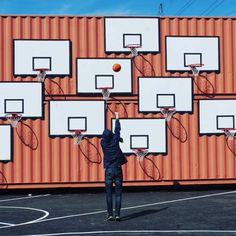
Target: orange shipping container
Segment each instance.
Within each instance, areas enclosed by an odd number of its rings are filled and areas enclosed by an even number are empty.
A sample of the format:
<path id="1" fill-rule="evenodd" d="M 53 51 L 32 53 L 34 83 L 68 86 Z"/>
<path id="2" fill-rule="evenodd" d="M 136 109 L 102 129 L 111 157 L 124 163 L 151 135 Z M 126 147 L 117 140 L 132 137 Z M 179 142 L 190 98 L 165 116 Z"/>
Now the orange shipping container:
<path id="1" fill-rule="evenodd" d="M 52 84 L 46 81 L 45 86 L 53 95 L 45 95 L 45 119 L 27 120 L 13 131 L 14 140 L 13 161 L 0 163 L 0 183 L 2 187 L 15 188 L 69 187 L 88 186 L 103 186 L 104 176 L 103 165 L 89 162 L 84 156 L 83 152 L 94 154 L 99 162 L 102 157 L 102 152 L 98 138 L 90 138 L 91 144 L 85 141 L 82 152 L 73 142 L 72 138 L 49 138 L 48 133 L 48 101 L 53 98 L 64 99 L 57 96 L 60 92 L 59 88 L 52 90 Z M 194 90 L 194 114 L 176 114 L 175 117 L 179 119 L 187 131 L 187 141 L 183 143 L 176 139 L 168 129 L 168 146 L 167 155 L 150 155 L 146 156 L 154 163 L 147 167 L 149 175 L 155 175 L 158 168 L 160 176 L 159 180 L 154 180 L 144 173 L 143 169 L 135 155 L 128 155 L 128 163 L 124 168 L 124 178 L 126 186 L 187 184 L 217 184 L 236 183 L 236 174 L 235 155 L 227 148 L 225 136 L 200 136 L 198 130 L 198 100 L 204 97 L 195 85 Z M 72 76 L 66 76 L 62 78 L 56 77 L 53 80 L 60 85 L 64 92 L 64 96 L 68 99 L 76 99 L 76 58 L 80 57 L 91 58 L 130 58 L 130 55 L 122 53 L 118 54 L 112 53 L 108 55 L 104 52 L 104 17 L 60 16 L 50 16 L 0 15 L 0 81 L 35 81 L 35 77 L 13 77 L 13 39 L 69 39 L 72 43 Z M 215 98 L 236 98 L 236 85 L 235 76 L 236 72 L 234 68 L 236 51 L 236 18 L 190 17 L 160 17 L 160 54 L 147 54 L 143 56 L 153 64 L 157 76 L 191 76 L 189 72 L 166 72 L 165 51 L 165 36 L 220 36 L 220 73 L 209 72 L 205 74 L 215 88 Z M 138 112 L 138 105 L 137 96 L 138 90 L 137 77 L 142 74 L 133 66 L 133 96 L 118 97 L 124 104 L 129 117 L 142 117 L 149 118 L 160 117 L 160 114 L 143 114 Z M 120 111 L 121 117 L 126 115 L 121 103 L 108 101 L 111 108 Z M 107 127 L 111 129 L 111 114 L 107 115 Z M 81 97 L 78 99 L 96 99 L 101 97 Z M 26 142 L 31 142 L 35 148 L 29 148 Z M 23 125 L 25 129 L 23 135 L 20 131 Z M 0 124 L 5 124 L 7 120 L 1 120 Z M 28 139 L 22 141 L 23 136 Z"/>

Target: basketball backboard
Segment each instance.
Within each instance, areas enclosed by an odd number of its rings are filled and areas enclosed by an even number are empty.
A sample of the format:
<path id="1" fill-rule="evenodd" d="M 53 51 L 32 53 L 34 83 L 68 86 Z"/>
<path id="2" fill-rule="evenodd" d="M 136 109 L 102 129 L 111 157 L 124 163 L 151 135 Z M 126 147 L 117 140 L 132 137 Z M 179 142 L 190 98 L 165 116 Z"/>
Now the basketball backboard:
<path id="1" fill-rule="evenodd" d="M 43 83 L 39 82 L 0 82 L 0 118 L 5 118 L 5 115 L 11 113 L 21 113 L 23 118 L 42 118 L 44 114 L 43 113 L 43 106 L 44 94 Z"/>
<path id="2" fill-rule="evenodd" d="M 161 112 L 161 108 L 165 107 L 166 108 L 175 108 L 176 112 L 183 113 L 187 112 L 192 114 L 193 106 L 193 79 L 190 77 L 138 77 L 138 92 L 139 112 Z"/>
<path id="3" fill-rule="evenodd" d="M 167 128 L 166 124 L 165 119 L 161 118 L 156 119 L 148 118 L 147 119 L 143 118 L 124 118 L 120 119 L 121 129 L 121 136 L 124 142 L 119 144 L 121 148 L 124 153 L 131 154 L 134 152 L 133 149 L 143 148 L 144 149 L 148 149 L 148 153 L 158 154 L 156 153 L 166 154 L 167 150 Z M 114 132 L 115 124 L 115 119 L 112 119 L 112 129 Z"/>
<path id="4" fill-rule="evenodd" d="M 47 69 L 47 76 L 71 76 L 71 44 L 70 40 L 53 40 L 31 39 L 27 40 L 23 39 L 14 39 L 14 76 L 25 76 L 36 75 L 38 69 L 42 68 Z"/>
<path id="5" fill-rule="evenodd" d="M 203 64 L 200 71 L 213 71 L 218 72 L 220 69 L 220 60 L 219 41 L 219 37 L 217 36 L 166 36 L 166 71 L 189 71 L 192 69 L 187 66 L 193 64 Z"/>
<path id="6" fill-rule="evenodd" d="M 0 138 L 1 142 L 0 149 L 0 161 L 11 161 L 13 158 L 13 134 L 12 130 L 11 125 L 5 124 L 0 124 Z"/>
<path id="7" fill-rule="evenodd" d="M 236 106 L 236 99 L 205 99 L 207 100 L 201 99 L 203 100 L 199 100 L 199 133 L 202 134 L 222 134 L 224 133 L 223 129 L 235 129 L 236 127 L 236 110 L 234 109 Z"/>
<path id="8" fill-rule="evenodd" d="M 105 53 L 120 53 L 125 52 L 129 53 L 131 51 L 128 47 L 129 44 L 135 44 L 141 46 L 136 51 L 141 52 L 158 53 L 160 49 L 159 48 L 159 37 L 160 39 L 159 30 L 159 18 L 155 17 L 121 17 L 105 17 Z"/>
<path id="9" fill-rule="evenodd" d="M 91 95 L 101 93 L 101 88 L 107 87 L 111 89 L 110 93 L 121 94 L 132 94 L 132 66 L 131 59 L 119 58 L 77 58 L 77 91 L 78 95 L 81 94 L 87 94 Z M 113 65 L 117 63 L 121 65 L 121 70 L 118 72 L 113 71 Z"/>
<path id="10" fill-rule="evenodd" d="M 63 137 L 70 136 L 73 131 L 77 130 L 81 130 L 85 136 L 101 136 L 105 128 L 105 102 L 101 100 L 85 101 L 87 100 L 68 100 L 64 101 L 60 100 L 54 100 L 49 102 L 49 136 L 59 137 Z"/>

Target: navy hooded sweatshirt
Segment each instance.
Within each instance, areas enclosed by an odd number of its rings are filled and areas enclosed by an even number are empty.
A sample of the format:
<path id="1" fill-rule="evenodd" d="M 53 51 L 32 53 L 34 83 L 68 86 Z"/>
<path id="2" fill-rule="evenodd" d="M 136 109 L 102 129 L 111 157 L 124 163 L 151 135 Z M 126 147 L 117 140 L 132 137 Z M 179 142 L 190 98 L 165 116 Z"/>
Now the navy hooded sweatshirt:
<path id="1" fill-rule="evenodd" d="M 105 129 L 102 135 L 101 145 L 103 150 L 104 158 L 103 156 L 104 164 L 104 168 L 114 168 L 121 167 L 121 165 L 122 165 L 128 162 L 127 161 L 125 157 L 120 148 L 119 143 L 122 140 L 120 136 L 120 132 L 121 128 L 120 124 L 119 119 L 116 119 L 115 124 L 115 133 L 108 129 Z"/>

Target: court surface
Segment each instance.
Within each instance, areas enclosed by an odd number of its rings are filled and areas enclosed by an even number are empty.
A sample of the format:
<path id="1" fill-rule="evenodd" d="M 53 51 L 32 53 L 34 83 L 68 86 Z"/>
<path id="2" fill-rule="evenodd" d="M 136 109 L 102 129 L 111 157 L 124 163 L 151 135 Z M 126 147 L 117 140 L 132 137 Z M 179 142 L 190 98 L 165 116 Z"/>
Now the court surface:
<path id="1" fill-rule="evenodd" d="M 0 196 L 0 235 L 4 236 L 13 235 L 124 235 L 212 235 L 236 235 L 236 194 L 235 185 L 227 186 L 173 187 L 125 188 L 123 192 L 123 203 L 120 222 L 108 222 L 104 221 L 106 215 L 105 194 L 104 189 L 91 189 L 37 190 L 32 190 L 13 192 L 3 192 Z"/>

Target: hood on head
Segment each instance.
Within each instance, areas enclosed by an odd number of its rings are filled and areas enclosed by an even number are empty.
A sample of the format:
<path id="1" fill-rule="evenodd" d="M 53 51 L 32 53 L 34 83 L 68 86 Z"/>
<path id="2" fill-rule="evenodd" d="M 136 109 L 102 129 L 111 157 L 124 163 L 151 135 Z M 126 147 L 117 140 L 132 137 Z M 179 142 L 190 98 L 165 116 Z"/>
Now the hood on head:
<path id="1" fill-rule="evenodd" d="M 103 131 L 102 138 L 103 138 L 107 140 L 111 139 L 113 135 L 112 131 L 108 129 L 106 129 Z"/>

